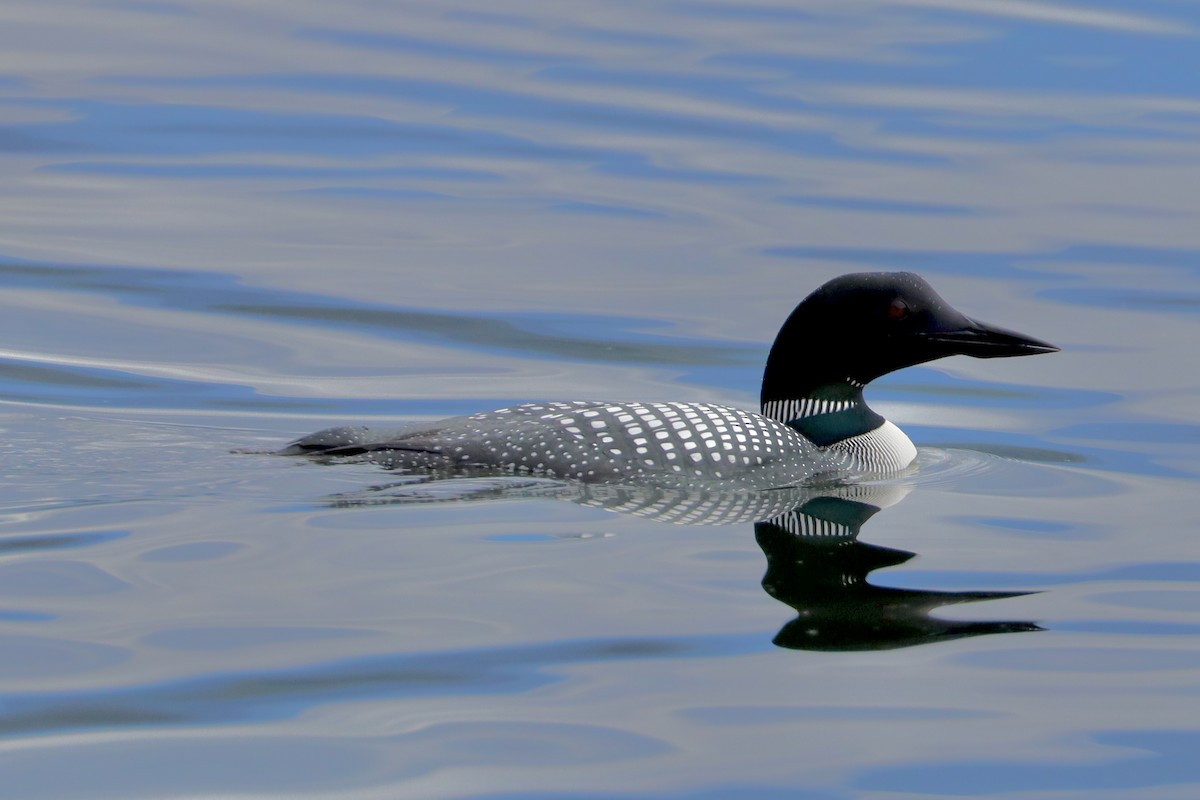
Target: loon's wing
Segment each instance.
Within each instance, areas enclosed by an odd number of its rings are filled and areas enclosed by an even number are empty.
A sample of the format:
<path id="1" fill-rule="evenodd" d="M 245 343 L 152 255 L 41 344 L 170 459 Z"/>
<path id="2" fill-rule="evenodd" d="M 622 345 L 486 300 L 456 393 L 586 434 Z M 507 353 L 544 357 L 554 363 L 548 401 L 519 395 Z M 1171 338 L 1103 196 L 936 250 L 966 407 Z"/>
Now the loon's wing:
<path id="1" fill-rule="evenodd" d="M 394 448 L 419 449 L 437 448 L 438 442 L 476 427 L 482 430 L 489 426 L 478 424 L 488 422 L 504 424 L 523 419 L 533 419 L 556 413 L 588 408 L 603 404 L 596 401 L 557 401 L 542 403 L 532 403 L 466 416 L 453 417 L 429 423 L 419 423 L 399 428 L 372 429 L 366 426 L 341 426 L 324 429 L 295 440 L 276 452 L 277 455 L 312 455 L 316 454 L 345 456 Z"/>
<path id="2" fill-rule="evenodd" d="M 295 454 L 306 453 L 334 457 L 355 457 L 390 469 L 413 470 L 492 470 L 499 473 L 535 474 L 591 481 L 619 480 L 627 471 L 624 461 L 603 455 L 600 440 L 581 436 L 575 427 L 560 424 L 563 415 L 599 405 L 591 402 L 580 401 L 572 403 L 529 404 L 385 432 L 356 429 L 320 432 L 290 445 L 285 452 Z"/>
<path id="3" fill-rule="evenodd" d="M 838 460 L 791 428 L 763 416 L 732 407 L 698 403 L 603 403 L 579 401 L 563 403 L 534 403 L 392 431 L 375 431 L 364 428 L 335 428 L 313 434 L 289 445 L 282 453 L 358 457 L 391 469 L 434 470 L 480 468 L 572 479 L 590 483 L 648 483 L 662 486 L 760 489 L 833 480 L 840 476 Z"/>
<path id="4" fill-rule="evenodd" d="M 309 454 L 336 457 L 354 456 L 381 450 L 399 449 L 434 452 L 438 451 L 436 440 L 429 438 L 429 433 L 422 431 L 409 432 L 403 429 L 384 433 L 366 428 L 353 429 L 334 429 L 317 433 L 293 443 L 279 453 L 284 454 Z"/>

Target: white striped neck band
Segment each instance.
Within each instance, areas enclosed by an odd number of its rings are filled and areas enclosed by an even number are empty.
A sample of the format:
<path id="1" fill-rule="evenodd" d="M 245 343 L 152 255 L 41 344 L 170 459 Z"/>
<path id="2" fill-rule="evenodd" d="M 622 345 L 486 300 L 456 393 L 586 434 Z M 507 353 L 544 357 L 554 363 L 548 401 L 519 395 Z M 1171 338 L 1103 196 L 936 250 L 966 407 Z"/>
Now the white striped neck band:
<path id="1" fill-rule="evenodd" d="M 801 398 L 789 400 L 773 400 L 762 403 L 762 414 L 769 418 L 785 423 L 795 420 L 844 411 L 859 405 L 859 401 L 849 400 L 835 400 L 811 398 Z"/>

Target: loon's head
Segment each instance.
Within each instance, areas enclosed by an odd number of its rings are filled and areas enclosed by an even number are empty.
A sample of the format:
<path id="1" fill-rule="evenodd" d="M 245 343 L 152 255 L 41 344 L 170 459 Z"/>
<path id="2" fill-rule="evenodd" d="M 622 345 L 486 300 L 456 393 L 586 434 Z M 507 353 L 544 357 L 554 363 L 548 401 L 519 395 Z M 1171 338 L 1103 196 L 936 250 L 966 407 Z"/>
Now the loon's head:
<path id="1" fill-rule="evenodd" d="M 851 273 L 826 282 L 794 309 L 778 334 L 769 356 L 763 384 L 762 401 L 817 397 L 845 400 L 856 396 L 864 384 L 891 371 L 955 354 L 984 358 L 1016 356 L 1054 352 L 1060 349 L 1048 343 L 971 319 L 950 306 L 919 275 L 904 273 Z"/>

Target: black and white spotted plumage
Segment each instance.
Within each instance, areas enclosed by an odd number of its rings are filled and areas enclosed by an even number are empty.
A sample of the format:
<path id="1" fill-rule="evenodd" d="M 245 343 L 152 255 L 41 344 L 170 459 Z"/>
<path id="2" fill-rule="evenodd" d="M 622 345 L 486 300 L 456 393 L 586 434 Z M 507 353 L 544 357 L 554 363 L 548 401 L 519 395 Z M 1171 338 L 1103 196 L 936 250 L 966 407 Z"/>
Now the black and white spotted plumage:
<path id="1" fill-rule="evenodd" d="M 818 447 L 790 427 L 759 414 L 723 405 L 678 402 L 614 403 L 573 401 L 526 404 L 395 431 L 372 431 L 366 428 L 326 430 L 291 444 L 290 453 L 318 450 L 328 456 L 352 457 L 392 469 L 454 471 L 496 467 L 515 473 L 599 483 L 634 483 L 667 487 L 718 486 L 725 488 L 762 489 L 844 477 L 852 461 L 843 454 Z"/>

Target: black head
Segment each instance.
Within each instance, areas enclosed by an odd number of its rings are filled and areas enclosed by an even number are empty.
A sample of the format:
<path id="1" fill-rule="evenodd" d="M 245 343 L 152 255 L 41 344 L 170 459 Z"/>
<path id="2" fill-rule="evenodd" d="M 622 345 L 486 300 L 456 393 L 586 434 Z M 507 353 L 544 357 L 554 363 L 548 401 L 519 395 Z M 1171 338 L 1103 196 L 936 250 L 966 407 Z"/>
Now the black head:
<path id="1" fill-rule="evenodd" d="M 919 276 L 912 273 L 857 273 L 838 277 L 822 285 L 797 306 L 778 334 L 769 358 L 763 386 L 763 400 L 797 398 L 851 390 L 893 370 L 956 354 L 983 358 L 1016 356 L 1055 352 L 1058 348 L 1041 341 L 973 320 L 951 307 Z"/>

